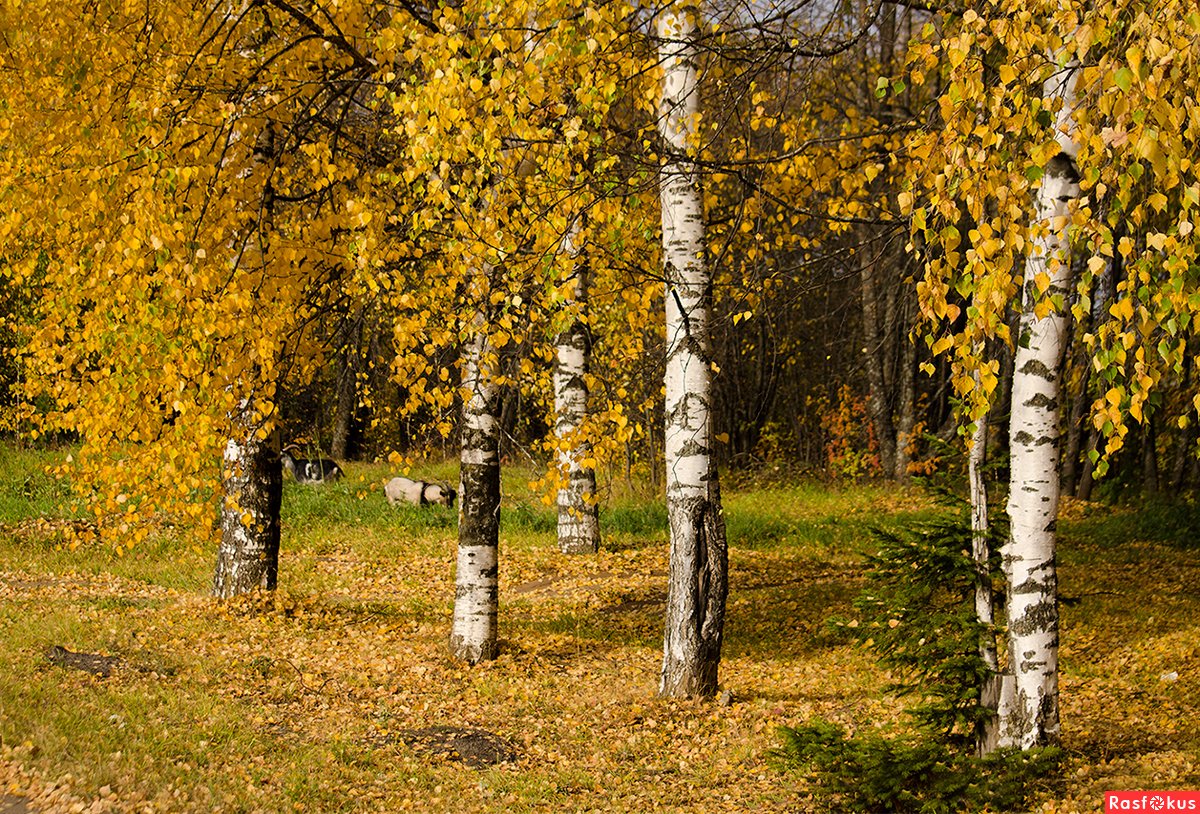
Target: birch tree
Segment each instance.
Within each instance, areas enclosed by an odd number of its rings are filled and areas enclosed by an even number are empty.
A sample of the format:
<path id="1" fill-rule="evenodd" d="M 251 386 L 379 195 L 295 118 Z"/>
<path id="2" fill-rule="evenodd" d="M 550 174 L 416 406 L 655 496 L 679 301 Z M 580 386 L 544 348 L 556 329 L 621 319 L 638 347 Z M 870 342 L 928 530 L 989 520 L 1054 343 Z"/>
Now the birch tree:
<path id="1" fill-rule="evenodd" d="M 1026 262 L 1019 333 L 1016 339 L 1010 431 L 1011 476 L 1008 503 L 1011 539 L 1002 552 L 1007 578 L 1008 651 L 1014 676 L 1013 698 L 1001 701 L 999 745 L 1025 749 L 1059 740 L 1058 689 L 1058 624 L 1056 552 L 1056 528 L 1060 482 L 1059 429 L 1061 365 L 1068 340 L 1069 315 L 1063 303 L 1073 284 L 1068 235 L 1072 207 L 1080 194 L 1072 120 L 1078 64 L 1072 59 L 1049 82 L 1044 96 L 1058 113 L 1057 140 L 1061 151 L 1046 164 L 1036 199 L 1036 223 L 1040 227 Z"/>
<path id="2" fill-rule="evenodd" d="M 710 410 L 712 376 L 709 323 L 712 293 L 711 274 L 704 261 L 704 228 L 699 168 L 693 159 L 699 130 L 699 89 L 697 37 L 698 9 L 691 4 L 675 4 L 661 11 L 657 23 L 660 65 L 663 72 L 659 128 L 666 153 L 660 171 L 666 319 L 665 428 L 666 489 L 670 544 L 666 625 L 660 695 L 671 697 L 707 696 L 716 692 L 727 589 L 727 547 L 717 474 L 712 454 L 713 438 Z"/>
<path id="3" fill-rule="evenodd" d="M 456 593 L 450 641 L 450 654 L 472 664 L 495 658 L 498 653 L 497 642 L 500 493 L 500 425 L 498 416 L 500 393 L 495 371 L 498 360 L 489 338 L 487 315 L 481 304 L 474 318 L 468 340 L 463 349 L 462 382 L 464 397 L 461 417 L 460 500 L 458 543 L 455 575 Z M 486 304 L 490 293 L 486 288 L 489 275 L 482 269 L 476 285 L 477 299 Z"/>
<path id="4" fill-rule="evenodd" d="M 227 440 L 223 456 L 223 502 L 220 519 L 220 540 L 213 584 L 213 596 L 225 599 L 258 589 L 273 590 L 277 587 L 280 544 L 280 511 L 282 499 L 282 469 L 280 465 L 278 436 L 273 432 L 262 437 L 260 421 L 256 419 L 251 400 L 243 404 L 235 427 L 243 428 L 243 435 Z"/>
<path id="5" fill-rule="evenodd" d="M 990 754 L 997 747 L 999 706 L 1003 685 L 994 631 L 994 588 L 991 571 L 990 519 L 987 486 L 984 473 L 988 441 L 988 413 L 977 420 L 972 434 L 968 456 L 968 481 L 971 522 L 972 558 L 975 569 L 975 585 L 974 600 L 976 617 L 984 631 L 979 646 L 979 653 L 986 672 L 980 690 L 980 707 L 990 713 L 976 731 L 976 748 L 980 755 Z"/>
<path id="6" fill-rule="evenodd" d="M 553 383 L 555 395 L 555 432 L 557 439 L 560 474 L 566 481 L 557 491 L 557 531 L 560 550 L 567 554 L 597 553 L 600 537 L 595 468 L 590 461 L 591 443 L 581 435 L 587 413 L 589 392 L 587 380 L 590 366 L 591 338 L 587 317 L 587 307 L 590 284 L 590 271 L 586 258 L 578 245 L 579 228 L 573 224 L 564 243 L 565 254 L 575 261 L 567 306 L 572 312 L 572 321 L 556 338 L 556 360 Z"/>
<path id="7" fill-rule="evenodd" d="M 1196 281 L 1188 272 L 1200 254 L 1195 231 L 1200 177 L 1192 159 L 1200 140 L 1200 125 L 1184 113 L 1200 82 L 1193 67 L 1200 18 L 1186 1 L 1082 4 L 1057 0 L 966 11 L 913 46 L 908 79 L 921 86 L 937 75 L 940 88 L 938 127 L 911 136 L 907 145 L 918 169 L 899 203 L 911 217 L 915 246 L 926 246 L 918 292 L 932 351 L 950 357 L 954 385 L 972 422 L 981 420 L 998 385 L 998 365 L 981 352 L 989 340 L 1000 339 L 1015 347 L 1010 425 L 1012 472 L 1007 508 L 1012 529 L 1002 557 L 1007 571 L 1010 678 L 1001 696 L 998 743 L 1025 749 L 1057 740 L 1059 729 L 1057 666 L 1058 624 L 1054 555 L 1059 483 L 1058 437 L 1061 365 L 1072 317 L 1090 312 L 1103 271 L 1118 259 L 1127 271 L 1101 320 L 1083 338 L 1098 385 L 1089 420 L 1107 441 L 1089 456 L 1102 474 L 1107 457 L 1121 449 L 1131 423 L 1152 420 L 1153 391 L 1197 362 L 1186 354 L 1186 326 L 1195 319 Z M 1014 337 L 1006 321 L 1012 306 L 1022 314 Z M 1081 252 L 1087 262 L 1071 263 L 1071 251 Z"/>
<path id="8" fill-rule="evenodd" d="M 220 537 L 212 593 L 222 600 L 257 589 L 272 590 L 277 586 L 280 545 L 280 511 L 282 503 L 282 468 L 279 452 L 279 436 L 273 429 L 273 416 L 256 411 L 255 398 L 248 396 L 241 400 L 230 423 L 232 432 L 222 451 L 222 499 L 220 511 Z M 276 157 L 275 124 L 268 119 L 257 135 L 249 165 L 240 174 L 259 193 L 239 203 L 250 211 L 237 240 L 233 255 L 236 274 L 237 266 L 265 267 L 270 247 L 268 243 L 274 207 L 272 176 Z M 239 10 L 233 3 L 225 3 L 225 23 L 238 41 L 238 56 L 248 63 L 256 59 L 256 49 L 267 39 L 257 27 L 239 33 L 236 22 Z M 254 132 L 253 127 L 231 126 L 229 140 L 239 140 Z M 255 88 L 247 94 L 252 98 L 263 95 L 263 88 Z M 236 380 L 232 386 L 236 391 L 241 382 Z"/>
<path id="9" fill-rule="evenodd" d="M 4 96 L 30 127 L 28 148 L 6 165 L 6 183 L 32 204 L 19 223 L 9 215 L 10 237 L 44 252 L 14 261 L 12 273 L 40 287 L 37 323 L 29 326 L 24 346 L 28 419 L 40 431 L 69 431 L 82 439 L 71 479 L 96 518 L 96 530 L 122 548 L 133 545 L 167 521 L 209 536 L 213 513 L 224 510 L 225 546 L 213 585 L 219 594 L 269 582 L 271 542 L 249 544 L 233 532 L 236 520 L 275 536 L 277 498 L 260 500 L 242 492 L 273 479 L 256 470 L 274 469 L 269 448 L 277 385 L 286 377 L 301 385 L 322 362 L 323 351 L 308 332 L 316 312 L 347 289 L 360 267 L 374 264 L 363 202 L 376 187 L 361 171 L 380 156 L 347 132 L 362 123 L 361 81 L 376 68 L 354 45 L 366 15 L 348 14 L 335 34 L 287 4 L 220 4 L 210 8 L 166 2 L 139 6 L 89 6 L 76 17 L 43 3 L 5 9 L 5 24 L 27 47 L 5 53 Z M 57 83 L 58 63 L 81 66 L 68 106 L 49 103 L 53 96 L 31 91 Z M 244 548 L 246 567 L 231 567 L 224 557 Z M 236 495 L 223 502 L 222 482 Z"/>

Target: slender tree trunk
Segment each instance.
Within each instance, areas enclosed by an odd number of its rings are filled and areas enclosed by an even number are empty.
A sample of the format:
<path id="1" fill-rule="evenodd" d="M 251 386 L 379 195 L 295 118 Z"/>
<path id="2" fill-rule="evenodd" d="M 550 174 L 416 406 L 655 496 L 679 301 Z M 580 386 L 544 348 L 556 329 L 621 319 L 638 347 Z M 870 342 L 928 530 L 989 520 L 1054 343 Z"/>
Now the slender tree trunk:
<path id="1" fill-rule="evenodd" d="M 1091 312 L 1088 316 L 1091 331 L 1095 333 L 1110 317 L 1109 311 L 1115 298 L 1117 287 L 1124 273 L 1121 253 L 1117 253 L 1108 259 L 1102 273 L 1096 281 Z M 1089 427 L 1083 452 L 1081 470 L 1074 494 L 1080 500 L 1090 501 L 1095 480 L 1095 463 L 1092 458 L 1099 448 L 1101 438 L 1099 432 L 1093 427 Z M 1123 224 L 1119 221 L 1114 231 L 1114 242 L 1118 242 L 1124 235 Z M 1085 404 L 1089 411 L 1091 404 Z"/>
<path id="2" fill-rule="evenodd" d="M 558 545 L 564 554 L 597 553 L 600 540 L 595 469 L 584 462 L 590 457 L 591 443 L 577 438 L 587 416 L 588 394 L 587 380 L 591 348 L 590 333 L 586 321 L 589 286 L 589 269 L 583 256 L 577 256 L 572 301 L 581 312 L 556 339 L 557 359 L 554 375 L 556 421 L 555 430 L 559 445 L 559 465 L 567 480 L 557 495 L 558 519 Z M 566 245 L 570 254 L 580 255 L 569 234 Z"/>
<path id="3" fill-rule="evenodd" d="M 864 256 L 865 252 L 860 247 L 860 271 L 863 339 L 865 343 L 865 366 L 868 380 L 869 398 L 868 405 L 875 437 L 879 447 L 881 468 L 885 476 L 893 476 L 896 471 L 897 445 L 897 435 L 888 396 L 885 369 L 885 362 L 890 345 L 888 326 L 881 324 L 878 291 L 877 262 Z"/>
<path id="4" fill-rule="evenodd" d="M 894 361 L 891 330 L 894 316 L 894 303 L 881 288 L 880 271 L 882 252 L 868 251 L 871 236 L 866 228 L 856 231 L 862 318 L 861 329 L 868 389 L 868 408 L 874 436 L 878 447 L 880 468 L 884 477 L 893 477 L 897 467 L 897 438 L 892 406 L 892 397 L 896 392 L 894 375 L 889 383 L 890 366 Z M 863 32 L 873 25 L 879 30 L 880 68 L 888 63 L 889 57 L 883 50 L 891 48 L 894 29 L 889 22 L 894 19 L 890 7 L 864 0 L 858 5 L 857 14 Z M 856 105 L 863 117 L 878 113 L 870 77 L 864 72 L 855 84 Z M 859 64 L 868 65 L 872 60 L 868 37 L 863 37 L 859 44 Z"/>
<path id="5" fill-rule="evenodd" d="M 1071 395 L 1071 409 L 1067 424 L 1067 440 L 1063 463 L 1062 490 L 1065 494 L 1075 496 L 1078 487 L 1081 451 L 1085 431 L 1088 403 L 1088 390 L 1090 375 L 1090 359 L 1081 346 L 1076 364 L 1078 383 Z"/>
<path id="6" fill-rule="evenodd" d="M 347 326 L 345 332 L 345 341 L 341 356 L 341 363 L 337 384 L 337 402 L 333 424 L 330 454 L 335 459 L 346 459 L 353 420 L 358 404 L 358 377 L 362 360 L 361 346 L 364 330 L 364 317 L 360 308 Z"/>
<path id="7" fill-rule="evenodd" d="M 1009 651 L 1015 686 L 1011 706 L 1001 710 L 999 745 L 1025 749 L 1056 742 L 1059 737 L 1058 680 L 1058 622 L 1056 556 L 1056 526 L 1060 481 L 1059 433 L 1061 368 L 1069 325 L 1068 314 L 1054 309 L 1039 319 L 1034 306 L 1051 296 L 1067 297 L 1072 281 L 1067 229 L 1071 203 L 1079 197 L 1079 179 L 1074 160 L 1075 147 L 1065 135 L 1059 138 L 1063 150 L 1046 165 L 1036 204 L 1036 220 L 1047 232 L 1034 240 L 1025 268 L 1024 298 L 1015 357 L 1010 428 L 1011 476 L 1008 510 L 1012 536 L 1003 553 L 1008 582 Z M 1047 97 L 1061 99 L 1060 122 L 1065 122 L 1073 106 L 1074 62 L 1047 86 Z M 1049 290 L 1039 295 L 1036 281 L 1041 274 L 1049 277 Z"/>
<path id="8" fill-rule="evenodd" d="M 1091 454 L 1098 449 L 1099 441 L 1099 433 L 1093 428 L 1088 435 L 1088 442 L 1083 459 L 1081 471 L 1076 489 L 1075 496 L 1081 500 L 1090 501 L 1094 484 L 1094 477 L 1095 465 L 1091 459 Z"/>
<path id="9" fill-rule="evenodd" d="M 463 349 L 462 380 L 464 395 L 461 435 L 459 536 L 456 575 L 456 599 L 449 647 L 451 654 L 472 664 L 495 658 L 498 653 L 497 621 L 498 609 L 498 549 L 500 506 L 500 425 L 498 416 L 500 389 L 496 382 L 497 353 L 489 341 L 487 321 L 482 310 L 475 317 L 470 336 Z M 486 293 L 478 299 L 486 303 Z"/>
<path id="10" fill-rule="evenodd" d="M 1157 432 L 1151 415 L 1146 413 L 1140 434 L 1142 458 L 1142 483 L 1143 491 L 1148 494 L 1156 494 L 1159 490 L 1159 471 L 1157 447 Z"/>
<path id="11" fill-rule="evenodd" d="M 265 441 L 258 437 L 258 423 L 253 420 L 253 409 L 244 401 L 237 422 L 236 437 L 227 441 L 223 457 L 223 482 L 224 500 L 220 523 L 221 535 L 213 586 L 213 596 L 225 599 L 258 589 L 273 590 L 277 585 L 280 542 L 280 509 L 282 497 L 282 475 L 277 434 L 273 433 Z"/>
<path id="12" fill-rule="evenodd" d="M 689 156 L 696 136 L 698 114 L 697 17 L 696 7 L 671 7 L 661 12 L 658 21 L 660 59 L 664 72 L 659 128 L 668 152 L 660 176 L 666 304 L 665 439 L 670 555 L 666 624 L 660 694 L 669 697 L 709 696 L 717 690 L 727 586 L 727 547 L 717 474 L 712 455 L 710 325 L 712 277 L 704 261 L 704 229 L 699 170 Z"/>
<path id="13" fill-rule="evenodd" d="M 906 481 L 909 476 L 909 466 L 912 458 L 911 449 L 916 423 L 916 403 L 914 378 L 916 369 L 916 345 L 906 334 L 912 315 L 907 299 L 904 306 L 900 311 L 903 316 L 902 324 L 904 328 L 900 351 L 900 368 L 896 389 L 898 404 L 896 431 L 896 457 L 894 478 L 898 481 Z"/>
<path id="14" fill-rule="evenodd" d="M 988 493 L 983 471 L 988 441 L 988 413 L 977 420 L 972 439 L 968 462 L 968 474 L 971 510 L 972 556 L 975 566 L 975 604 L 976 616 L 982 628 L 978 652 L 987 672 L 980 689 L 980 706 L 991 713 L 989 718 L 980 724 L 976 733 L 977 753 L 984 757 L 997 749 L 999 734 L 999 712 L 1002 695 L 1007 687 L 1011 693 L 1011 676 L 1001 675 L 994 629 L 994 604 L 990 560 L 991 556 Z M 976 374 L 976 386 L 980 379 Z"/>
<path id="15" fill-rule="evenodd" d="M 1189 459 L 1195 456 L 1194 448 L 1196 429 L 1195 416 L 1180 432 L 1176 454 L 1169 486 L 1172 496 L 1180 495 L 1185 485 Z M 1192 364 L 1185 364 L 1182 387 L 1183 392 L 1191 392 Z M 1189 408 L 1184 413 L 1185 417 L 1195 412 Z"/>
<path id="16" fill-rule="evenodd" d="M 1182 493 L 1187 484 L 1188 461 L 1194 456 L 1195 439 L 1196 433 L 1194 420 L 1179 432 L 1179 444 L 1172 469 L 1172 473 L 1170 481 L 1170 491 L 1173 496 L 1177 496 Z"/>

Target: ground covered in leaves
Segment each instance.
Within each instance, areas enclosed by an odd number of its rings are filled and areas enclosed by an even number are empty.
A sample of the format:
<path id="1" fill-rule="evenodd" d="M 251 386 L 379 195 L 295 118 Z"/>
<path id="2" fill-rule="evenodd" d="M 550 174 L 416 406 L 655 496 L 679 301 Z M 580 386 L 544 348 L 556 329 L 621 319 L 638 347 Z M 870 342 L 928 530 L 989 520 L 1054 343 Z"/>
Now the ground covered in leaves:
<path id="1" fill-rule="evenodd" d="M 28 474 L 0 503 L 0 811 L 156 812 L 161 811 L 481 811 L 791 812 L 823 810 L 823 801 L 772 759 L 777 727 L 823 718 L 857 729 L 898 725 L 903 704 L 882 691 L 888 680 L 864 653 L 828 631 L 827 618 L 850 613 L 872 524 L 904 524 L 930 510 L 918 490 L 778 485 L 730 490 L 731 581 L 722 703 L 656 700 L 666 565 L 665 520 L 651 500 L 617 496 L 606 514 L 606 549 L 596 557 L 563 557 L 554 547 L 552 514 L 517 482 L 507 485 L 501 573 L 503 655 L 474 669 L 449 660 L 445 647 L 453 597 L 454 513 L 440 508 L 389 510 L 378 490 L 384 470 L 353 467 L 347 482 L 321 492 L 288 484 L 280 591 L 221 604 L 206 597 L 214 553 L 164 537 L 119 558 L 106 549 L 57 547 L 53 523 L 31 526 L 14 513 L 55 511 L 55 488 Z M 1140 522 L 1130 510 L 1072 503 L 1063 516 L 1063 728 L 1068 760 L 1061 777 L 1046 779 L 1041 811 L 1102 811 L 1102 791 L 1123 788 L 1200 788 L 1200 564 L 1189 513 L 1174 527 Z"/>

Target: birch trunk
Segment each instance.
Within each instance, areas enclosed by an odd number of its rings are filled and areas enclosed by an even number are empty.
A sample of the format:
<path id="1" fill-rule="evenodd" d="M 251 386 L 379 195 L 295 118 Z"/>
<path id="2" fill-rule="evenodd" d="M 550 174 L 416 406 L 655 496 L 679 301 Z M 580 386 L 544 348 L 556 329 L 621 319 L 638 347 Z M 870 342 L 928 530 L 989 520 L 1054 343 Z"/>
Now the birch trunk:
<path id="1" fill-rule="evenodd" d="M 498 573 L 498 546 L 500 503 L 500 427 L 498 416 L 500 389 L 495 380 L 496 354 L 488 339 L 486 318 L 481 311 L 476 315 L 470 337 L 463 349 L 462 378 L 464 397 L 461 434 L 459 535 L 456 572 L 456 596 L 449 648 L 452 656 L 473 664 L 497 657 Z"/>
<path id="2" fill-rule="evenodd" d="M 698 86 L 695 7 L 669 7 L 658 17 L 659 57 L 664 71 L 659 128 L 667 153 L 660 175 L 666 310 L 665 424 L 666 493 L 670 540 L 669 579 L 660 694 L 669 697 L 711 696 L 717 688 L 727 586 L 727 549 L 717 476 L 712 456 L 710 326 L 712 280 L 703 258 L 703 212 L 698 168 L 689 157 L 697 134 Z"/>
<path id="3" fill-rule="evenodd" d="M 1060 481 L 1059 428 L 1061 368 L 1068 328 L 1068 315 L 1064 308 L 1052 308 L 1040 318 L 1034 307 L 1051 297 L 1066 297 L 1072 282 L 1067 229 L 1072 202 L 1079 197 L 1079 179 L 1074 160 L 1075 148 L 1068 135 L 1076 65 L 1072 62 L 1047 86 L 1047 97 L 1060 99 L 1060 153 L 1046 165 L 1036 203 L 1036 220 L 1046 232 L 1035 239 L 1025 267 L 1023 306 L 1015 355 L 1010 426 L 1011 476 L 1008 510 L 1012 535 L 1003 553 L 1008 585 L 1008 648 L 1014 680 L 1013 698 L 1000 713 L 1000 746 L 1025 749 L 1056 742 L 1059 737 L 1058 683 L 1058 618 L 1055 550 Z M 1039 296 L 1035 281 L 1043 275 L 1049 278 L 1049 289 Z"/>
<path id="4" fill-rule="evenodd" d="M 990 524 L 987 490 L 983 472 L 988 440 L 988 418 L 986 414 L 977 420 L 968 461 L 968 475 L 971 509 L 972 557 L 975 567 L 975 606 L 976 616 L 982 628 L 979 650 L 980 658 L 988 672 L 980 689 L 980 706 L 992 714 L 981 723 L 976 734 L 977 751 L 982 757 L 996 750 L 998 740 L 998 714 L 1006 677 L 1000 674 L 996 642 L 993 630 L 994 620 L 993 587 L 990 564 L 991 551 L 989 541 Z M 976 374 L 977 387 L 980 379 Z"/>
<path id="5" fill-rule="evenodd" d="M 559 443 L 559 467 L 566 477 L 566 483 L 557 493 L 558 520 L 557 527 L 559 548 L 565 554 L 593 554 L 598 552 L 600 539 L 595 470 L 583 462 L 590 457 L 591 444 L 577 437 L 587 416 L 588 394 L 587 376 L 589 369 L 591 343 L 586 318 L 589 289 L 589 270 L 584 260 L 577 258 L 571 303 L 580 309 L 579 315 L 556 339 L 557 361 L 554 373 L 556 423 L 555 430 Z M 572 235 L 565 242 L 569 253 L 578 254 Z"/>
<path id="6" fill-rule="evenodd" d="M 272 590 L 277 586 L 283 475 L 277 431 L 268 432 L 265 439 L 259 436 L 270 428 L 270 420 L 255 415 L 252 397 L 241 400 L 231 421 L 231 435 L 224 448 L 222 474 L 223 500 L 220 519 L 221 535 L 213 584 L 213 596 L 224 599 L 259 589 Z M 263 184 L 256 220 L 247 226 L 233 261 L 234 268 L 265 266 L 269 248 L 264 238 L 269 232 L 274 204 L 274 192 L 269 170 Z M 258 135 L 254 146 L 251 165 L 243 177 L 248 177 L 270 166 L 276 158 L 276 127 L 269 119 Z M 239 382 L 237 386 L 246 387 L 247 382 Z"/>
<path id="7" fill-rule="evenodd" d="M 258 589 L 273 590 L 277 585 L 280 542 L 280 510 L 282 495 L 282 468 L 280 463 L 277 434 L 271 434 L 266 441 L 259 438 L 252 410 L 248 402 L 243 402 L 237 423 L 237 437 L 227 440 L 223 456 L 223 478 L 224 502 L 221 515 L 221 538 L 214 578 L 213 595 L 225 599 Z"/>

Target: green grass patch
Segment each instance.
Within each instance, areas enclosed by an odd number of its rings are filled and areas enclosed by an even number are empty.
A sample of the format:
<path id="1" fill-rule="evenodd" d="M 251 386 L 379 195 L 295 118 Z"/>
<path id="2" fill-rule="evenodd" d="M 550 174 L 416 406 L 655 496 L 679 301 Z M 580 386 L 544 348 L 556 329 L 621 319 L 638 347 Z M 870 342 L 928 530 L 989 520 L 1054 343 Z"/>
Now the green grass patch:
<path id="1" fill-rule="evenodd" d="M 72 497 L 69 483 L 49 473 L 47 468 L 62 463 L 67 455 L 67 451 L 34 449 L 4 445 L 3 450 L 4 465 L 0 470 L 0 524 L 16 524 L 38 518 L 52 520 L 74 517 Z"/>

